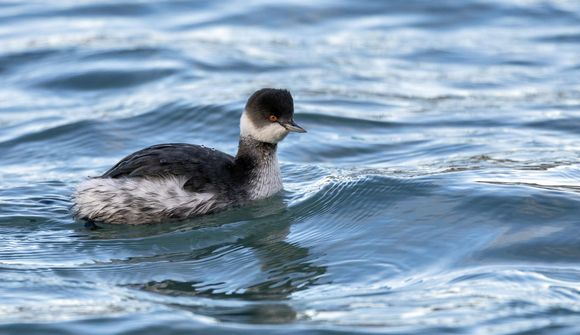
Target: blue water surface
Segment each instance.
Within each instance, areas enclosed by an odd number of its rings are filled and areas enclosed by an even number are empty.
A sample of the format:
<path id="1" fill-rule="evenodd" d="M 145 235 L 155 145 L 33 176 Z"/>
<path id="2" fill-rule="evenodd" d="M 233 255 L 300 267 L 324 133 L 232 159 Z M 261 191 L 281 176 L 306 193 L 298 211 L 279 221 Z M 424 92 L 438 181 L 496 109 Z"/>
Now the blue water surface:
<path id="1" fill-rule="evenodd" d="M 579 334 L 580 328 L 580 5 L 576 0 L 364 1 L 149 1 L 141 0 L 30 1 L 0 0 L 0 334 L 333 334 L 374 333 L 413 334 Z M 98 231 L 87 231 L 69 213 L 73 187 L 88 176 L 98 176 L 125 155 L 149 145 L 166 142 L 194 142 L 235 154 L 240 113 L 249 94 L 262 87 L 289 88 L 295 97 L 296 119 L 309 133 L 289 136 L 278 148 L 286 190 L 280 196 L 245 207 L 184 222 L 134 227 L 109 225 Z"/>

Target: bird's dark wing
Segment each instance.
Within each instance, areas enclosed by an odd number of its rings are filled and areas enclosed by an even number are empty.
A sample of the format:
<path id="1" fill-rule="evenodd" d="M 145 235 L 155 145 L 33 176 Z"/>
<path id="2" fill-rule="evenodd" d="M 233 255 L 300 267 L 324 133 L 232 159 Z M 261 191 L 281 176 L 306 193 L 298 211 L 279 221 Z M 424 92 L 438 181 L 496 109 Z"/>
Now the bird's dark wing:
<path id="1" fill-rule="evenodd" d="M 222 152 L 197 145 L 174 143 L 151 146 L 136 152 L 124 158 L 101 177 L 116 178 L 126 177 L 130 178 L 147 177 L 182 176 L 188 178 L 184 188 L 195 191 L 211 188 L 217 185 L 230 182 L 231 170 L 234 161 L 233 157 Z"/>

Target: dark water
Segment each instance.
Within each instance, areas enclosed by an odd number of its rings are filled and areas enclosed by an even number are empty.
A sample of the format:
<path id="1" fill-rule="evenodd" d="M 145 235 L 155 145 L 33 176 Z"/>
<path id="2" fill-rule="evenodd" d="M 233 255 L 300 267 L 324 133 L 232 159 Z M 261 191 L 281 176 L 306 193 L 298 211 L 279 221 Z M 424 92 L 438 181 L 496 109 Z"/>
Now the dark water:
<path id="1" fill-rule="evenodd" d="M 0 334 L 326 334 L 373 333 L 580 334 L 580 5 L 576 0 L 406 1 L 231 1 L 1 1 L 0 10 Z M 237 147 L 239 113 L 249 93 L 266 86 L 290 88 L 296 99 L 297 119 L 310 133 L 288 137 L 279 148 L 286 190 L 281 196 L 252 206 L 181 223 L 139 227 L 108 227 L 95 233 L 86 230 L 69 216 L 71 190 L 84 177 L 101 173 L 123 156 L 147 145 L 166 142 L 201 143 L 232 153 Z"/>

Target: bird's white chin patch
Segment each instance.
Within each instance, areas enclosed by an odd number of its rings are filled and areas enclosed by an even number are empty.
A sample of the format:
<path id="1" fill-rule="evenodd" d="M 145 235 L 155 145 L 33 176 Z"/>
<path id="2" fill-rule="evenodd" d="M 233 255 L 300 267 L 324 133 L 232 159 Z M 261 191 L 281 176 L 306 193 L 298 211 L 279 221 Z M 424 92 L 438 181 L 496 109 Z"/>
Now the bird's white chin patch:
<path id="1" fill-rule="evenodd" d="M 240 125 L 241 137 L 250 137 L 256 140 L 263 142 L 275 144 L 284 139 L 288 134 L 288 130 L 278 123 L 274 122 L 265 126 L 260 128 L 256 127 L 253 123 L 244 112 L 241 117 Z"/>

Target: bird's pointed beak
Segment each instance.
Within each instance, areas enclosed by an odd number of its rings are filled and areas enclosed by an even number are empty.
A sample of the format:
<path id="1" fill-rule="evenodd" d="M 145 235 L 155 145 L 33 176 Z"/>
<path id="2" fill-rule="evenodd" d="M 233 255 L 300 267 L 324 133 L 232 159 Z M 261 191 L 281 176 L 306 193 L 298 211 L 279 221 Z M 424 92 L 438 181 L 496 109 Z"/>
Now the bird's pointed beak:
<path id="1" fill-rule="evenodd" d="M 292 120 L 289 121 L 280 124 L 289 131 L 292 132 L 302 133 L 306 133 L 307 131 L 303 128 L 297 124 Z"/>

